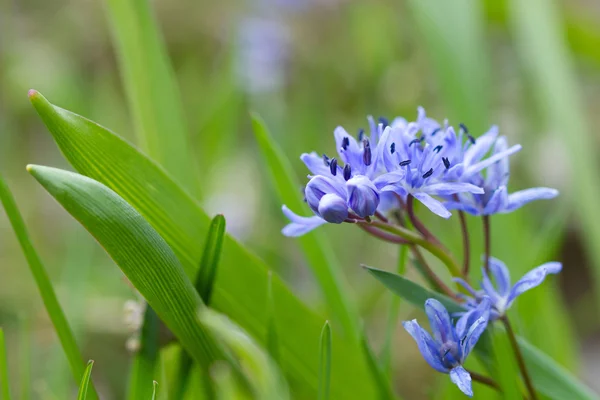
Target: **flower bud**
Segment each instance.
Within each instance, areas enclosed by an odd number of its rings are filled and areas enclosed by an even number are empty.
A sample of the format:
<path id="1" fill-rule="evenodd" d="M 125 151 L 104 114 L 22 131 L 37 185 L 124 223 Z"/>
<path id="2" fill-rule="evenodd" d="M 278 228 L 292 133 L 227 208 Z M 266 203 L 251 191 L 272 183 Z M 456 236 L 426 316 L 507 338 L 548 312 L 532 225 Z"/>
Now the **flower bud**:
<path id="1" fill-rule="evenodd" d="M 321 217 L 328 222 L 333 223 L 341 223 L 347 218 L 348 214 L 348 207 L 345 200 L 341 198 L 335 194 L 325 194 L 321 199 L 318 206 L 318 211 Z"/>
<path id="2" fill-rule="evenodd" d="M 315 176 L 309 182 L 306 187 L 305 192 L 306 199 L 309 206 L 315 213 L 328 222 L 333 223 L 341 223 L 348 217 L 348 207 L 345 198 L 345 188 L 338 182 L 327 177 L 319 176 Z"/>
<path id="3" fill-rule="evenodd" d="M 357 215 L 363 218 L 374 214 L 379 204 L 380 198 L 377 189 L 370 179 L 362 175 L 357 175 L 347 181 L 348 197 L 348 205 Z"/>

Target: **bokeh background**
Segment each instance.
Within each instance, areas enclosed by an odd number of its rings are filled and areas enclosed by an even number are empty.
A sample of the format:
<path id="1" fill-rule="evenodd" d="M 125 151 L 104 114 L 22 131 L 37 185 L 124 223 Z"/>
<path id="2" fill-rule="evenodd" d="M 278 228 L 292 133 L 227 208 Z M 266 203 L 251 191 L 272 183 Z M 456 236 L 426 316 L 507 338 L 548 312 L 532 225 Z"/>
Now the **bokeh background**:
<path id="1" fill-rule="evenodd" d="M 493 219 L 493 254 L 507 262 L 515 278 L 542 262 L 556 259 L 564 262 L 563 273 L 521 299 L 513 316 L 520 332 L 600 392 L 600 222 L 596 205 L 600 199 L 597 127 L 600 123 L 600 2 L 588 0 L 401 0 L 291 0 L 205 1 L 159 0 L 151 2 L 176 73 L 195 162 L 194 173 L 201 189 L 195 195 L 210 213 L 225 213 L 229 231 L 266 260 L 314 309 L 324 311 L 323 298 L 294 240 L 279 235 L 285 223 L 252 134 L 248 110 L 260 113 L 302 180 L 307 173 L 298 157 L 303 151 L 335 152 L 331 133 L 338 124 L 353 132 L 366 125 L 366 115 L 416 118 L 416 106 L 423 105 L 431 117 L 465 123 L 476 137 L 495 123 L 511 143 L 521 143 L 525 149 L 511 159 L 513 191 L 531 186 L 552 186 L 561 190 L 560 199 L 526 206 L 523 210 Z M 125 345 L 131 333 L 124 319 L 123 304 L 138 297 L 99 245 L 24 171 L 28 162 L 70 169 L 28 101 L 27 90 L 34 87 L 56 104 L 85 116 L 136 142 L 107 12 L 102 0 L 68 1 L 0 0 L 0 168 L 11 186 L 86 357 L 95 359 L 95 385 L 107 400 L 123 398 L 131 356 Z M 13 389 L 22 398 L 63 399 L 74 389 L 65 359 L 25 261 L 4 213 L 0 213 L 0 324 L 7 332 Z M 322 227 L 334 247 L 375 348 L 381 347 L 390 295 L 359 268 L 360 262 L 393 271 L 398 251 L 394 246 L 380 243 L 347 226 Z M 394 335 L 394 369 L 398 392 L 409 399 L 426 398 L 449 382 L 426 366 L 409 337 L 399 328 Z M 426 218 L 431 227 L 461 255 L 457 221 Z M 478 261 L 481 244 L 479 220 L 469 221 L 474 244 L 473 263 Z M 401 304 L 401 320 L 418 315 L 411 306 Z"/>

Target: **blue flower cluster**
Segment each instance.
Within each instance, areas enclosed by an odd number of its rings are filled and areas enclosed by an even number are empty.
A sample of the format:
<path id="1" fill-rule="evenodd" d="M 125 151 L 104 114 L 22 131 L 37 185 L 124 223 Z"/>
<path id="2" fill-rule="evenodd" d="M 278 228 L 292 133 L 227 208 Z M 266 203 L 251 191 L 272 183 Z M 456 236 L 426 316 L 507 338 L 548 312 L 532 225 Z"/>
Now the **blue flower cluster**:
<path id="1" fill-rule="evenodd" d="M 508 195 L 507 188 L 509 173 L 508 157 L 521 149 L 520 145 L 508 147 L 506 138 L 498 135 L 498 130 L 495 126 L 477 139 L 471 136 L 467 128 L 461 123 L 457 130 L 446 122 L 442 124 L 427 117 L 423 108 L 419 108 L 417 121 L 408 122 L 403 118 L 396 118 L 390 123 L 382 117 L 377 123 L 372 117 L 368 118 L 370 129 L 368 136 L 362 129 L 354 138 L 342 126 L 335 129 L 334 134 L 338 156 L 334 157 L 321 156 L 314 152 L 302 154 L 301 158 L 311 172 L 305 191 L 306 201 L 316 216 L 305 218 L 294 213 L 284 205 L 283 212 L 292 222 L 281 231 L 287 236 L 300 236 L 327 222 L 336 224 L 367 219 L 377 212 L 386 212 L 411 196 L 418 200 L 434 213 L 444 218 L 449 218 L 453 209 L 461 210 L 473 215 L 487 215 L 510 212 L 533 200 L 554 198 L 559 193 L 553 188 L 532 188 Z"/>

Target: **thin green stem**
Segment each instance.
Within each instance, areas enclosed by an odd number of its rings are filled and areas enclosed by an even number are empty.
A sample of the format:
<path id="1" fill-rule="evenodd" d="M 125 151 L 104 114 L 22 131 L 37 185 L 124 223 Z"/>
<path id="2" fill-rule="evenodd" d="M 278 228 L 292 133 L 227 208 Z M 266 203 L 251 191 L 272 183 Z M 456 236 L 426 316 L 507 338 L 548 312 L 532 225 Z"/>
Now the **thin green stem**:
<path id="1" fill-rule="evenodd" d="M 1 388 L 2 398 L 6 400 L 11 400 L 9 377 L 5 338 L 4 332 L 0 327 L 0 384 Z"/>
<path id="2" fill-rule="evenodd" d="M 514 352 L 524 382 L 530 395 L 530 400 L 537 400 L 538 398 L 535 390 L 533 386 L 532 380 L 529 374 L 522 354 L 516 338 L 515 334 L 509 321 L 507 316 L 505 315 L 500 319 L 504 325 L 510 342 Z"/>

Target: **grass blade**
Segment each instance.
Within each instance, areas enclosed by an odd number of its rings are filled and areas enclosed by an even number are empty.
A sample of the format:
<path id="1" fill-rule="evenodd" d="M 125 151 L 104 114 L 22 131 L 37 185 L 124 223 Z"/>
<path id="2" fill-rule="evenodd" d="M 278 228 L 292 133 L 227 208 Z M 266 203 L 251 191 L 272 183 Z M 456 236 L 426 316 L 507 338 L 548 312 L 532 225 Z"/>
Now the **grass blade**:
<path id="1" fill-rule="evenodd" d="M 31 397 L 32 382 L 31 371 L 31 357 L 32 353 L 31 348 L 31 330 L 30 322 L 27 317 L 21 314 L 19 317 L 18 333 L 19 341 L 18 351 L 19 359 L 19 381 L 20 385 L 19 398 L 22 400 L 29 400 Z"/>
<path id="2" fill-rule="evenodd" d="M 273 276 L 272 271 L 268 271 L 267 298 L 267 321 L 268 319 L 267 328 L 267 335 L 266 344 L 268 352 L 275 362 L 279 364 L 280 360 L 279 347 L 279 340 L 277 334 L 277 329 L 275 321 L 276 316 L 275 309 L 275 303 L 273 293 Z"/>
<path id="3" fill-rule="evenodd" d="M 80 400 L 86 400 L 89 386 L 90 379 L 94 362 L 93 360 L 90 360 L 86 368 L 79 387 L 78 395 L 77 399 Z"/>
<path id="4" fill-rule="evenodd" d="M 128 399 L 133 400 L 141 399 L 150 397 L 151 391 L 149 384 L 156 376 L 159 357 L 159 329 L 160 321 L 156 313 L 150 306 L 146 306 L 143 323 L 141 328 L 140 343 L 140 347 L 133 360 L 129 380 Z"/>
<path id="5" fill-rule="evenodd" d="M 205 235 L 211 220 L 197 203 L 154 163 L 121 138 L 99 125 L 82 117 L 53 105 L 37 92 L 32 92 L 30 99 L 64 155 L 77 171 L 104 184 L 121 196 L 139 212 L 167 242 L 183 265 L 188 277 L 195 278 L 202 250 L 197 244 L 198 238 Z M 223 248 L 223 253 L 212 301 L 213 307 L 229 316 L 256 338 L 264 338 L 266 321 L 265 308 L 267 289 L 267 274 L 270 269 L 264 262 L 226 233 Z M 318 389 L 318 353 L 305 351 L 317 342 L 322 326 L 322 317 L 310 311 L 277 276 L 273 276 L 272 287 L 278 306 L 275 310 L 282 365 L 287 375 L 296 377 L 295 388 L 314 398 Z M 332 398 L 372 398 L 375 392 L 373 381 L 364 378 L 368 372 L 360 344 L 333 330 L 336 345 L 332 352 L 332 360 L 337 366 L 332 373 Z"/>
<path id="6" fill-rule="evenodd" d="M 362 347 L 369 366 L 369 371 L 377 386 L 379 396 L 377 397 L 381 400 L 391 400 L 397 398 L 395 395 L 391 386 L 391 379 L 386 376 L 372 349 L 367 340 L 366 333 L 362 335 Z"/>
<path id="7" fill-rule="evenodd" d="M 319 372 L 319 383 L 318 400 L 328 400 L 330 392 L 331 357 L 332 340 L 331 339 L 331 329 L 328 321 L 326 321 L 323 327 L 321 334 L 319 350 L 320 357 Z"/>
<path id="8" fill-rule="evenodd" d="M 203 304 L 192 283 L 186 276 L 176 256 L 164 240 L 146 221 L 137 211 L 115 193 L 102 184 L 81 175 L 53 168 L 30 165 L 27 170 L 55 199 L 95 237 L 159 316 L 179 339 L 181 343 L 201 365 L 207 364 L 218 358 L 220 354 L 213 341 L 200 326 L 196 318 L 196 312 Z"/>
<path id="9" fill-rule="evenodd" d="M 226 223 L 223 215 L 217 215 L 211 222 L 208 234 L 206 238 L 201 262 L 195 284 L 196 289 L 204 303 L 209 306 L 212 294 L 218 266 L 222 250 Z M 175 392 L 174 398 L 179 399 L 183 398 L 187 387 L 189 376 L 192 366 L 192 360 L 187 352 L 182 351 L 179 360 L 179 368 L 174 387 Z M 212 382 L 208 379 L 204 379 L 203 386 L 209 396 L 213 395 L 212 390 Z M 208 368 L 203 368 L 202 375 L 203 378 L 208 378 L 209 374 Z"/>
<path id="10" fill-rule="evenodd" d="M 125 87 L 131 112 L 136 126 L 137 136 L 142 148 L 155 160 L 169 171 L 175 179 L 196 195 L 200 192 L 199 184 L 194 173 L 195 169 L 191 154 L 187 128 L 179 91 L 166 49 L 150 7 L 150 2 L 146 0 L 107 0 L 107 9 L 113 30 L 113 39 L 117 52 L 123 83 Z"/>
<path id="11" fill-rule="evenodd" d="M 7 400 L 11 400 L 10 382 L 9 378 L 8 367 L 8 361 L 6 347 L 5 337 L 4 332 L 2 328 L 0 328 L 0 383 L 1 387 L 2 399 Z"/>
<path id="12" fill-rule="evenodd" d="M 321 287 L 321 291 L 325 296 L 332 315 L 339 319 L 346 333 L 359 340 L 360 336 L 358 329 L 358 316 L 357 311 L 351 302 L 341 275 L 339 265 L 331 249 L 327 244 L 327 239 L 317 230 L 298 238 L 309 264 Z M 252 123 L 254 132 L 280 201 L 297 212 L 307 209 L 298 190 L 300 186 L 295 178 L 291 165 L 272 139 L 262 119 L 258 115 L 252 114 Z"/>
<path id="13" fill-rule="evenodd" d="M 157 381 L 153 381 L 153 388 L 151 400 L 156 400 L 157 389 L 158 387 L 158 383 Z"/>
<path id="14" fill-rule="evenodd" d="M 72 375 L 78 383 L 84 374 L 85 369 L 82 357 L 71 329 L 67 321 L 64 313 L 58 301 L 51 282 L 38 254 L 33 246 L 21 215 L 19 211 L 13 196 L 2 176 L 0 174 L 0 198 L 29 266 L 48 314 L 55 329 L 62 347 L 68 360 Z M 97 399 L 97 395 L 92 383 L 91 388 L 90 399 Z"/>

